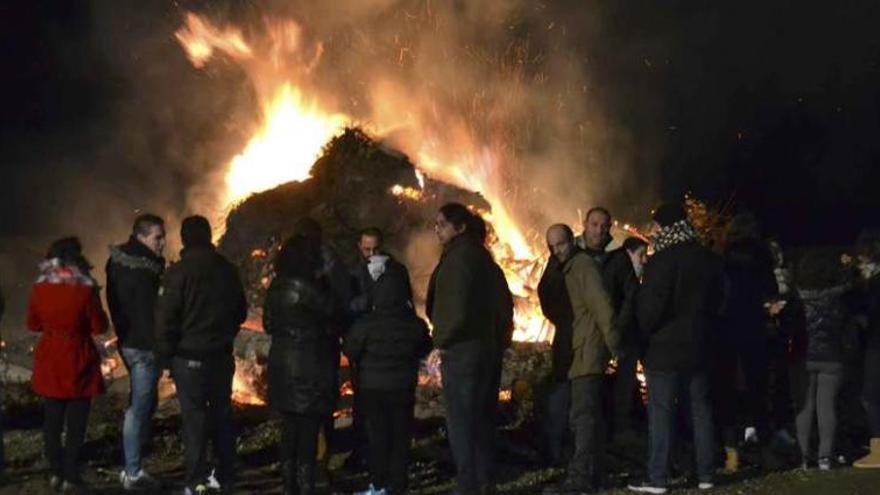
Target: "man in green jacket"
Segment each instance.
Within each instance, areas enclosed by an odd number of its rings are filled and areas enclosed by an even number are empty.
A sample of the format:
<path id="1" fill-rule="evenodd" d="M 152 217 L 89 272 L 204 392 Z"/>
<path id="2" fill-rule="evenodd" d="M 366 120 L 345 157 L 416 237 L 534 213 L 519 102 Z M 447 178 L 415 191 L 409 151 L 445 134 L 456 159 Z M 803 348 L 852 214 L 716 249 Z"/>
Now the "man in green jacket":
<path id="1" fill-rule="evenodd" d="M 613 310 L 600 273 L 594 261 L 585 253 L 576 249 L 573 232 L 567 225 L 558 224 L 550 227 L 547 232 L 547 242 L 553 254 L 562 266 L 567 290 L 573 312 L 572 339 L 572 363 L 568 373 L 571 384 L 571 401 L 570 419 L 575 435 L 575 452 L 570 462 L 566 479 L 556 486 L 545 490 L 545 494 L 572 494 L 595 490 L 602 482 L 603 475 L 602 456 L 603 449 L 602 434 L 602 393 L 604 372 L 612 355 L 617 356 L 620 348 L 620 334 L 612 324 Z"/>

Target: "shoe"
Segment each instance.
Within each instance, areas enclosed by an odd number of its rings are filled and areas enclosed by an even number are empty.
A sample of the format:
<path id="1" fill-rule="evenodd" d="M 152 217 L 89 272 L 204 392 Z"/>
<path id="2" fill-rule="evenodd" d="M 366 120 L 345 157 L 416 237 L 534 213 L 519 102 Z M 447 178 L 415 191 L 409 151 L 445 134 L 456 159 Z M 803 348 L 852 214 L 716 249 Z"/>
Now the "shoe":
<path id="1" fill-rule="evenodd" d="M 209 475 L 206 480 L 205 484 L 208 491 L 220 491 L 220 492 L 224 491 L 223 483 L 222 485 L 219 480 L 216 476 L 216 469 L 212 469 Z"/>
<path id="2" fill-rule="evenodd" d="M 386 495 L 386 491 L 384 488 L 377 490 L 373 484 L 371 483 L 367 489 L 363 491 L 357 492 L 353 495 Z"/>
<path id="3" fill-rule="evenodd" d="M 857 460 L 852 465 L 857 468 L 880 468 L 880 438 L 872 438 L 870 441 L 870 450 L 868 455 Z"/>
<path id="4" fill-rule="evenodd" d="M 55 491 L 59 491 L 61 487 L 62 483 L 62 479 L 58 476 L 56 475 L 52 475 L 49 479 L 49 486 L 51 490 Z"/>
<path id="5" fill-rule="evenodd" d="M 120 472 L 120 482 L 123 486 L 123 489 L 127 491 L 144 490 L 158 488 L 160 484 L 158 480 L 141 468 L 134 477 L 130 475 L 124 470 Z"/>
<path id="6" fill-rule="evenodd" d="M 297 482 L 299 491 L 299 495 L 315 495 L 315 463 L 305 463 L 297 466 Z"/>
<path id="7" fill-rule="evenodd" d="M 725 465 L 724 470 L 728 473 L 734 473 L 738 471 L 739 467 L 739 458 L 737 449 L 733 447 L 724 447 L 725 455 Z"/>
<path id="8" fill-rule="evenodd" d="M 826 471 L 828 471 L 832 469 L 832 463 L 831 459 L 826 457 L 827 458 L 821 458 L 818 460 L 818 464 L 819 470 Z"/>
<path id="9" fill-rule="evenodd" d="M 184 495 L 203 495 L 207 493 L 209 488 L 204 484 L 199 484 L 194 487 L 186 487 L 184 491 Z"/>
<path id="10" fill-rule="evenodd" d="M 708 482 L 704 481 L 698 483 L 698 489 L 701 490 L 709 490 L 713 489 L 715 485 L 714 484 L 713 482 Z"/>
<path id="11" fill-rule="evenodd" d="M 759 440 L 756 427 L 748 426 L 750 427 L 745 428 L 744 437 L 744 443 L 758 443 Z"/>
<path id="12" fill-rule="evenodd" d="M 667 493 L 667 488 L 663 486 L 659 486 L 654 484 L 650 482 L 645 481 L 637 484 L 632 484 L 628 485 L 627 489 L 634 492 L 661 495 Z"/>

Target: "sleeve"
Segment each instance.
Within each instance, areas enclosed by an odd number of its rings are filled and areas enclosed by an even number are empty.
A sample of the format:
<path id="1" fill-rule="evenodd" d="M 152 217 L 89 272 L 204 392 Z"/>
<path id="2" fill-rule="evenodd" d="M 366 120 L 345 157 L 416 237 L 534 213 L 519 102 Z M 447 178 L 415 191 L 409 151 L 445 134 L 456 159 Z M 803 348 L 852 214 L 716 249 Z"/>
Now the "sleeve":
<path id="1" fill-rule="evenodd" d="M 675 279 L 672 272 L 673 267 L 663 259 L 654 258 L 646 266 L 643 281 L 636 298 L 636 316 L 641 334 L 645 339 L 657 331 L 667 307 L 673 295 Z"/>
<path id="2" fill-rule="evenodd" d="M 273 292 L 276 281 L 273 281 L 267 290 L 264 303 L 262 316 L 263 328 L 266 334 L 271 335 L 274 333 L 275 318 L 274 312 L 275 308 L 275 304 Z"/>
<path id="3" fill-rule="evenodd" d="M 235 306 L 235 320 L 239 328 L 248 317 L 248 305 L 242 281 L 237 269 L 234 265 L 230 265 L 232 274 L 231 276 L 233 291 L 233 298 Z"/>
<path id="4" fill-rule="evenodd" d="M 118 288 L 117 273 L 112 262 L 109 258 L 105 266 L 106 280 L 106 289 L 105 294 L 110 315 L 113 325 L 118 329 L 121 325 L 120 323 L 122 316 L 120 309 L 120 301 L 118 295 Z"/>
<path id="5" fill-rule="evenodd" d="M 473 265 L 468 263 L 463 252 L 453 252 L 448 253 L 437 272 L 435 284 L 432 314 L 434 325 L 434 343 L 439 348 L 444 348 L 457 339 L 465 331 L 468 303 L 472 296 L 469 289 L 473 284 L 474 274 Z"/>
<path id="6" fill-rule="evenodd" d="M 501 350 L 506 349 L 511 346 L 514 329 L 514 300 L 505 276 L 502 269 L 496 264 L 492 264 L 497 287 L 498 307 L 498 329 L 500 340 Z"/>
<path id="7" fill-rule="evenodd" d="M 29 330 L 36 332 L 42 332 L 42 323 L 37 305 L 37 295 L 36 288 L 33 288 L 29 300 L 27 312 L 27 326 Z"/>
<path id="8" fill-rule="evenodd" d="M 343 340 L 343 344 L 342 348 L 343 352 L 348 358 L 348 359 L 357 364 L 362 356 L 366 343 L 368 328 L 366 324 L 357 323 L 352 327 Z"/>
<path id="9" fill-rule="evenodd" d="M 182 315 L 184 304 L 184 279 L 180 271 L 172 268 L 167 273 L 161 286 L 157 304 L 156 331 L 156 340 L 157 352 L 164 367 L 168 366 L 170 360 L 174 355 L 181 336 Z"/>
<path id="10" fill-rule="evenodd" d="M 586 294 L 588 309 L 593 315 L 608 348 L 615 357 L 620 354 L 620 330 L 613 324 L 614 312 L 599 270 L 585 263 L 581 263 L 578 271 L 577 282 L 581 286 L 576 293 Z"/>
<path id="11" fill-rule="evenodd" d="M 97 289 L 89 301 L 87 309 L 87 315 L 92 335 L 99 335 L 105 333 L 108 329 L 109 324 L 107 315 L 103 309 Z"/>

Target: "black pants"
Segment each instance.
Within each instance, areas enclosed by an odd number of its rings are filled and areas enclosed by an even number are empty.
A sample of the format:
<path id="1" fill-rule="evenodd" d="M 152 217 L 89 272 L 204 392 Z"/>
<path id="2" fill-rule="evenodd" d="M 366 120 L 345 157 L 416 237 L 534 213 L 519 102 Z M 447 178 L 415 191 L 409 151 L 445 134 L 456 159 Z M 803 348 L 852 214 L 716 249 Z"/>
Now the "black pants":
<path id="1" fill-rule="evenodd" d="M 76 482 L 80 480 L 78 465 L 78 458 L 85 436 L 90 406 L 90 399 L 71 399 L 67 400 L 48 398 L 44 398 L 44 432 L 45 454 L 52 474 L 66 480 Z M 62 432 L 65 432 L 65 442 L 62 448 Z"/>
<path id="2" fill-rule="evenodd" d="M 614 428 L 617 432 L 636 429 L 636 423 L 634 417 L 637 404 L 640 404 L 638 393 L 638 381 L 636 375 L 638 359 L 636 352 L 627 352 L 622 360 L 618 360 L 617 367 L 613 380 L 613 400 L 612 400 Z"/>
<path id="3" fill-rule="evenodd" d="M 182 425 L 182 434 L 185 452 L 186 480 L 187 486 L 192 487 L 205 482 L 208 475 L 206 455 L 208 437 L 212 435 L 214 451 L 218 458 L 216 475 L 221 484 L 230 485 L 234 482 L 235 458 L 235 436 L 233 429 L 231 398 L 234 361 L 231 355 L 200 361 L 174 358 L 172 365 L 172 373 L 181 407 Z"/>
<path id="4" fill-rule="evenodd" d="M 415 390 L 410 388 L 395 390 L 379 390 L 361 389 L 362 401 L 367 436 L 369 440 L 369 461 L 371 482 L 377 490 L 386 487 L 391 494 L 403 493 L 407 490 L 409 448 L 410 444 Z"/>
<path id="5" fill-rule="evenodd" d="M 324 419 L 323 415 L 311 414 L 283 413 L 283 421 L 282 437 L 280 445 L 281 462 L 289 462 L 291 467 L 299 465 L 314 465 L 316 461 L 318 445 L 318 437 L 321 424 Z"/>
<path id="6" fill-rule="evenodd" d="M 880 438 L 880 349 L 874 348 L 869 348 L 866 352 L 864 360 L 864 377 L 862 393 L 862 397 L 866 412 L 872 438 Z"/>
<path id="7" fill-rule="evenodd" d="M 570 420 L 575 439 L 575 451 L 569 463 L 568 476 L 572 480 L 585 484 L 590 484 L 602 481 L 604 467 L 603 458 L 605 432 L 603 427 L 604 423 L 603 396 L 604 376 L 597 374 L 578 377 L 571 380 L 571 401 Z"/>
<path id="8" fill-rule="evenodd" d="M 479 343 L 465 342 L 443 351 L 441 365 L 442 382 L 450 446 L 456 466 L 456 492 L 462 495 L 479 493 L 480 488 L 494 484 L 494 449 L 493 440 L 495 432 L 494 416 L 486 412 L 494 408 L 497 401 L 497 393 L 491 403 L 486 403 L 496 382 L 494 375 L 496 368 L 495 360 Z"/>
<path id="9" fill-rule="evenodd" d="M 730 342 L 716 354 L 716 363 L 714 390 L 716 413 L 723 440 L 724 446 L 736 446 L 741 439 L 742 427 L 751 426 L 756 428 L 760 439 L 766 440 L 769 427 L 768 397 L 769 393 L 769 356 L 766 340 L 751 340 Z M 746 392 L 740 399 L 737 387 L 738 373 L 741 369 Z"/>

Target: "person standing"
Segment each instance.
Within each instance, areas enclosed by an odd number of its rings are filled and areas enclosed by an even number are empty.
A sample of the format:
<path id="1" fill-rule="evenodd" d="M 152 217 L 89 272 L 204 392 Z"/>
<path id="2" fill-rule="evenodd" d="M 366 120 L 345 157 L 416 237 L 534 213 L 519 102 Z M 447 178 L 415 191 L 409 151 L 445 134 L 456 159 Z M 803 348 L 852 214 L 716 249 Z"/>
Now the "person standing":
<path id="1" fill-rule="evenodd" d="M 655 252 L 646 266 L 642 284 L 637 295 L 636 308 L 639 327 L 647 345 L 645 359 L 648 394 L 649 440 L 648 480 L 628 486 L 630 490 L 643 493 L 664 494 L 667 490 L 671 449 L 675 441 L 675 423 L 677 404 L 689 405 L 694 440 L 698 486 L 701 490 L 713 488 L 714 447 L 712 411 L 709 401 L 709 385 L 708 370 L 712 333 L 717 331 L 722 294 L 723 267 L 720 258 L 699 244 L 681 203 L 665 203 L 653 212 L 655 234 L 652 238 Z"/>
<path id="2" fill-rule="evenodd" d="M 638 281 L 633 264 L 625 248 L 607 249 L 612 240 L 610 233 L 613 218 L 606 207 L 597 206 L 590 209 L 583 220 L 583 233 L 574 239 L 577 246 L 596 262 L 614 312 L 613 324 L 620 335 L 620 353 L 613 379 L 612 416 L 613 420 L 612 425 L 616 440 L 633 439 L 637 428 L 634 419 L 635 407 L 638 401 L 638 382 L 636 377 L 638 340 L 633 304 L 634 295 L 638 287 Z"/>
<path id="3" fill-rule="evenodd" d="M 470 211 L 460 203 L 448 203 L 439 210 L 435 224 L 435 231 L 443 248 L 443 253 L 432 275 L 428 292 L 427 309 L 433 324 L 434 345 L 441 351 L 441 370 L 450 444 L 455 462 L 457 491 L 462 495 L 494 493 L 494 413 L 497 394 L 490 399 L 492 387 L 496 386 L 497 356 L 500 347 L 499 336 L 507 319 L 499 307 L 503 297 L 494 262 L 482 244 Z"/>
<path id="4" fill-rule="evenodd" d="M 157 404 L 157 388 L 159 372 L 155 354 L 155 313 L 159 287 L 165 267 L 165 261 L 162 255 L 166 241 L 164 223 L 160 217 L 150 214 L 142 214 L 135 219 L 131 235 L 127 242 L 110 248 L 111 253 L 106 265 L 107 289 L 106 296 L 111 318 L 118 339 L 117 345 L 129 374 L 130 387 L 129 406 L 126 411 L 123 424 L 123 449 L 125 460 L 124 468 L 120 474 L 120 481 L 125 490 L 134 490 L 156 488 L 159 482 L 142 468 L 142 445 L 149 437 L 150 423 Z"/>
<path id="5" fill-rule="evenodd" d="M 359 369 L 359 389 L 369 442 L 370 487 L 358 495 L 399 494 L 407 493 L 408 477 L 407 466 L 419 363 L 430 351 L 432 346 L 427 325 L 416 314 L 411 304 L 408 273 L 393 263 L 382 270 L 374 269 L 375 284 L 372 293 L 373 311 L 357 321 L 345 337 L 343 347 L 344 352 Z"/>
<path id="6" fill-rule="evenodd" d="M 79 238 L 67 237 L 53 242 L 46 257 L 39 265 L 40 274 L 33 287 L 28 305 L 27 326 L 29 330 L 42 333 L 34 349 L 34 364 L 31 384 L 33 391 L 44 399 L 44 435 L 45 454 L 50 470 L 50 486 L 53 490 L 76 491 L 83 485 L 78 463 L 80 450 L 85 436 L 91 400 L 104 392 L 105 388 L 100 369 L 100 356 L 91 336 L 105 333 L 108 325 L 107 318 L 101 306 L 97 283 L 90 274 L 91 264 L 84 258 Z"/>
<path id="7" fill-rule="evenodd" d="M 206 448 L 208 432 L 214 432 L 213 446 L 220 462 L 215 476 L 224 490 L 232 490 L 235 472 L 235 444 L 231 404 L 232 382 L 235 366 L 233 355 L 233 341 L 247 315 L 247 304 L 237 268 L 217 252 L 211 241 L 211 226 L 203 216 L 190 216 L 182 221 L 181 236 L 183 247 L 180 261 L 169 268 L 163 280 L 158 299 L 156 347 L 163 369 L 170 369 L 180 403 L 186 472 L 186 494 L 205 492 L 208 473 L 206 463 Z"/>
<path id="8" fill-rule="evenodd" d="M 338 327 L 336 322 L 343 314 L 342 307 L 327 284 L 316 276 L 321 263 L 320 246 L 302 236 L 295 236 L 284 243 L 276 262 L 276 275 L 268 289 L 264 312 L 264 327 L 272 339 L 268 361 L 269 405 L 281 413 L 283 420 L 282 439 L 280 444 L 284 494 L 310 495 L 314 493 L 315 475 L 319 431 L 323 421 L 332 414 L 337 399 Z"/>
<path id="9" fill-rule="evenodd" d="M 548 245 L 562 267 L 565 285 L 573 313 L 572 334 L 572 361 L 567 373 L 571 384 L 571 398 L 570 421 L 574 431 L 575 451 L 570 461 L 566 478 L 561 483 L 543 490 L 545 494 L 570 494 L 596 490 L 604 483 L 604 444 L 602 394 L 604 373 L 612 356 L 617 356 L 620 351 L 620 335 L 617 328 L 612 324 L 613 310 L 600 273 L 596 265 L 585 252 L 575 249 L 574 237 L 570 227 L 557 223 L 549 228 L 546 235 Z"/>

